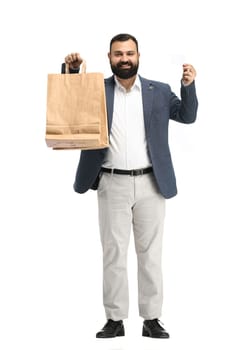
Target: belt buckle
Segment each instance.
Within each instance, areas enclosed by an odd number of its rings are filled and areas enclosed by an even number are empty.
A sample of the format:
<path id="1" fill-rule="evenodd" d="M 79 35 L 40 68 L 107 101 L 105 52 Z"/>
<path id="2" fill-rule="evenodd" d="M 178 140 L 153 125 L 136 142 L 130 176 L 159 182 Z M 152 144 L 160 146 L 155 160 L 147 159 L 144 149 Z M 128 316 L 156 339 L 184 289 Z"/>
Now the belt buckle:
<path id="1" fill-rule="evenodd" d="M 143 175 L 143 169 L 137 169 L 135 170 L 131 170 L 131 171 L 130 175 L 133 176 Z"/>

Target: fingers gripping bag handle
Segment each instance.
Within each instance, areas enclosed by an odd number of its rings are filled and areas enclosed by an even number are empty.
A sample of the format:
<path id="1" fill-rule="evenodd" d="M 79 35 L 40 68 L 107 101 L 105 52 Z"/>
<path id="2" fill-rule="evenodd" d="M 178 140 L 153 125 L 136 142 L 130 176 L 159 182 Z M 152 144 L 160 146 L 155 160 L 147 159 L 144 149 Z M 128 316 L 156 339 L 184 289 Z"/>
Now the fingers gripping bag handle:
<path id="1" fill-rule="evenodd" d="M 86 72 L 86 62 L 84 59 L 81 65 L 81 74 L 85 74 Z M 69 64 L 66 63 L 65 66 L 65 73 L 68 74 L 69 74 Z"/>

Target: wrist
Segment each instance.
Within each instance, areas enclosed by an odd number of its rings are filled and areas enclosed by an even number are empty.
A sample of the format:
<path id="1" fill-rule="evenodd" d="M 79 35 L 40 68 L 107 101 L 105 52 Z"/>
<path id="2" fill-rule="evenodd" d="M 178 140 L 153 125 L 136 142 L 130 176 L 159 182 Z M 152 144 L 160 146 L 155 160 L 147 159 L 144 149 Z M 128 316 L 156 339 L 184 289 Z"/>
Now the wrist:
<path id="1" fill-rule="evenodd" d="M 192 84 L 192 82 L 187 82 L 182 79 L 181 82 L 182 86 L 186 87 Z"/>

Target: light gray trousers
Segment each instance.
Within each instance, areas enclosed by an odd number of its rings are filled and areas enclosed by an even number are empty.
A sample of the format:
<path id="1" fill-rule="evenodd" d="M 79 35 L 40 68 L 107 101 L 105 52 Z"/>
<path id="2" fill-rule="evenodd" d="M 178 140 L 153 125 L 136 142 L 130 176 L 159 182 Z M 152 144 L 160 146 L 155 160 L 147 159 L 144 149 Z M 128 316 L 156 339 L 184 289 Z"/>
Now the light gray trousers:
<path id="1" fill-rule="evenodd" d="M 107 319 L 120 320 L 128 317 L 129 301 L 128 281 L 127 272 L 127 254 L 131 229 L 133 229 L 138 265 L 138 293 L 139 315 L 145 319 L 159 318 L 161 314 L 163 295 L 161 260 L 163 228 L 165 212 L 165 198 L 159 193 L 152 173 L 136 176 L 102 173 L 98 189 L 98 200 L 100 233 L 103 250 L 103 302 Z"/>

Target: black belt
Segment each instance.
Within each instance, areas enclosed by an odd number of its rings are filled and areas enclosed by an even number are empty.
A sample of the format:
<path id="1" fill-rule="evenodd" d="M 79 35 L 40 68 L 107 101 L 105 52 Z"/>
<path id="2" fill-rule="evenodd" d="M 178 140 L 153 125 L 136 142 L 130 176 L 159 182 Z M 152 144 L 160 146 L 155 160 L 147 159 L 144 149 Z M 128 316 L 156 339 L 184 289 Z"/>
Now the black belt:
<path id="1" fill-rule="evenodd" d="M 128 170 L 118 169 L 114 169 L 106 168 L 102 167 L 101 170 L 104 172 L 110 173 L 123 175 L 127 175 L 134 176 L 141 175 L 149 173 L 153 171 L 152 167 L 145 168 L 139 169 Z"/>

